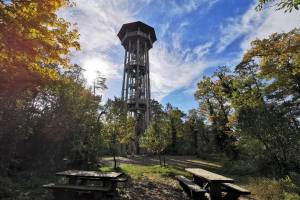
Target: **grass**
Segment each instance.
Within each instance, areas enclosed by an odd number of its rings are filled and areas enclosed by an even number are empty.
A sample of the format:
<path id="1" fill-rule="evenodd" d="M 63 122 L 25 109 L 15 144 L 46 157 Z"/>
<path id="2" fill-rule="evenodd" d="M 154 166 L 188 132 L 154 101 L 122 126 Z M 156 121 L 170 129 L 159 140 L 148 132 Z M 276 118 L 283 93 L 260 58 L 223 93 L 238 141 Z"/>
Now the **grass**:
<path id="1" fill-rule="evenodd" d="M 300 196 L 296 193 L 297 188 L 294 188 L 298 186 L 296 186 L 289 180 L 287 178 L 283 179 L 277 180 L 273 178 L 257 177 L 259 178 L 249 178 L 249 179 L 247 183 L 247 187 L 258 199 L 267 200 L 299 200 Z"/>
<path id="2" fill-rule="evenodd" d="M 300 200 L 300 190 L 299 186 L 300 180 L 300 175 L 296 174 L 291 177 L 286 177 L 281 179 L 269 178 L 263 175 L 258 173 L 254 173 L 256 169 L 251 165 L 243 163 L 238 162 L 238 163 L 219 162 L 218 167 L 216 164 L 216 167 L 207 169 L 207 170 L 226 176 L 233 178 L 237 181 L 237 185 L 246 188 L 252 192 L 251 199 L 262 200 Z M 140 164 L 126 164 L 122 163 L 117 170 L 123 172 L 130 177 L 134 181 L 138 181 L 141 179 L 147 178 L 149 181 L 159 183 L 165 183 L 169 185 L 173 185 L 177 182 L 172 179 L 175 175 L 183 175 L 188 177 L 192 176 L 183 170 L 185 169 L 172 165 L 168 165 L 167 167 L 162 167 L 158 165 Z M 195 159 L 186 160 L 192 162 L 204 166 L 200 166 L 199 167 L 206 169 L 206 165 L 212 165 L 212 163 L 205 164 L 203 160 L 195 158 Z M 99 169 L 102 171 L 116 171 L 109 167 L 103 167 Z"/>
<path id="3" fill-rule="evenodd" d="M 174 177 L 176 175 L 180 175 L 189 176 L 189 174 L 188 173 L 183 171 L 177 167 L 173 166 L 169 166 L 163 167 L 159 165 L 148 165 L 128 164 L 120 164 L 117 170 L 120 171 L 124 172 L 125 174 L 129 176 L 133 179 L 139 179 L 143 177 L 148 177 L 152 175 L 160 176 L 162 178 L 170 177 Z M 106 167 L 101 167 L 100 170 L 104 172 L 114 171 L 112 167 L 110 167 L 104 166 Z"/>

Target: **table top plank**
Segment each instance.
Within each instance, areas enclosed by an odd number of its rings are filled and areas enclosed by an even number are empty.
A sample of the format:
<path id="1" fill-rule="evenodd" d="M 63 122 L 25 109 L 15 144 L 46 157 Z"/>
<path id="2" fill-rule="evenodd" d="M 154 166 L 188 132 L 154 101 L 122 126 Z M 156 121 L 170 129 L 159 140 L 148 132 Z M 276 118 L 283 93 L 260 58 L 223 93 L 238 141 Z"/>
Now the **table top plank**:
<path id="1" fill-rule="evenodd" d="M 206 180 L 210 182 L 215 182 L 230 183 L 234 182 L 234 180 L 230 178 L 214 173 L 203 169 L 197 168 L 186 168 L 185 170 L 198 177 Z"/>
<path id="2" fill-rule="evenodd" d="M 250 194 L 252 193 L 248 190 L 239 186 L 229 183 L 224 183 L 221 185 L 225 185 L 223 186 L 228 187 L 234 190 L 236 190 L 244 194 Z"/>
<path id="3" fill-rule="evenodd" d="M 74 185 L 67 185 L 59 184 L 49 183 L 51 184 L 43 185 L 43 188 L 54 189 L 67 189 L 72 190 L 89 191 L 106 191 L 106 192 L 110 190 L 110 188 L 108 187 L 104 187 L 90 186 Z"/>
<path id="4" fill-rule="evenodd" d="M 68 171 L 58 172 L 57 171 L 56 175 L 61 176 L 77 177 L 94 178 L 109 178 L 113 179 L 118 177 L 122 175 L 124 173 L 116 172 L 104 172 L 92 171 L 74 170 L 66 170 Z"/>

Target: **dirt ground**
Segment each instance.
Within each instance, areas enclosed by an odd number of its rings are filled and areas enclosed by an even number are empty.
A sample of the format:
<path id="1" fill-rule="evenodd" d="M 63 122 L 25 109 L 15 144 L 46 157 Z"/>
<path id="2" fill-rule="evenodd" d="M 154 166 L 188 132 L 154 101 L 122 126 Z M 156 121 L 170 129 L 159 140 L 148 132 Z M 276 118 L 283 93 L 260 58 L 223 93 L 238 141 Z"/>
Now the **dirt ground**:
<path id="1" fill-rule="evenodd" d="M 178 186 L 175 180 L 172 184 L 168 183 L 159 183 L 152 180 L 148 178 L 143 178 L 137 181 L 128 182 L 123 188 L 120 188 L 118 197 L 115 199 L 137 200 L 160 200 L 164 199 L 169 200 L 185 200 L 189 199 L 182 191 Z"/>
<path id="2" fill-rule="evenodd" d="M 181 200 L 190 199 L 183 193 L 182 189 L 174 178 L 170 177 L 166 177 L 163 181 L 152 176 L 143 175 L 141 179 L 135 180 L 131 180 L 124 184 L 119 186 L 119 196 L 115 199 L 146 200 Z M 203 168 L 209 170 L 223 167 L 220 164 L 197 159 L 196 157 L 190 156 L 166 156 L 166 164 L 179 167 L 183 169 L 189 167 L 196 167 Z M 126 163 L 127 164 L 150 165 L 155 165 L 159 164 L 159 159 L 155 157 L 143 156 L 131 156 L 129 157 L 118 157 L 118 164 Z M 103 163 L 107 164 L 112 162 L 112 158 L 103 158 Z M 241 197 L 240 200 L 254 199 L 256 198 L 250 197 Z"/>

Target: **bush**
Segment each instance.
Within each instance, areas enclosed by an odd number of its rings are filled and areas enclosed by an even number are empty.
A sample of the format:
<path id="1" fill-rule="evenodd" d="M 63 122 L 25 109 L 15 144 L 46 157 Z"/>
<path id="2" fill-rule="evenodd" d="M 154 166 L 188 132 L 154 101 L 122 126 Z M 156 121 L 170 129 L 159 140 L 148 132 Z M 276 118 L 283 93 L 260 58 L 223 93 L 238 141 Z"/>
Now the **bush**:
<path id="1" fill-rule="evenodd" d="M 257 196 L 257 199 L 266 200 L 283 200 L 284 198 L 284 191 L 280 183 L 274 179 L 262 178 L 251 178 L 249 181 L 249 185 L 248 187 L 252 193 L 256 196 Z"/>
<path id="2" fill-rule="evenodd" d="M 279 180 L 267 178 L 253 178 L 249 179 L 248 185 L 247 188 L 251 191 L 253 195 L 255 195 L 257 199 L 264 200 L 299 200 L 300 196 L 295 192 L 298 188 L 292 181 L 289 177 L 285 177 L 285 178 Z"/>
<path id="3" fill-rule="evenodd" d="M 223 171 L 226 173 L 234 175 L 244 176 L 249 175 L 253 175 L 258 173 L 258 169 L 255 163 L 252 162 L 248 160 L 239 160 L 235 161 L 226 161 L 223 166 Z"/>

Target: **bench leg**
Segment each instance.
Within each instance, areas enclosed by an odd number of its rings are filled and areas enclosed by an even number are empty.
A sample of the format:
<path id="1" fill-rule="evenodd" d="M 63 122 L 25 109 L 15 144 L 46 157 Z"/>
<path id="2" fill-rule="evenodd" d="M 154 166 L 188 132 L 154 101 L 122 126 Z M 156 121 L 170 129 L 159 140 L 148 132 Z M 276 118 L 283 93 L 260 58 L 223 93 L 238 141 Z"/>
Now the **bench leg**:
<path id="1" fill-rule="evenodd" d="M 221 186 L 219 183 L 210 183 L 210 196 L 211 200 L 220 200 L 222 199 Z"/>
<path id="2" fill-rule="evenodd" d="M 116 192 L 117 184 L 116 182 L 112 182 L 111 185 L 111 190 L 114 192 Z"/>
<path id="3" fill-rule="evenodd" d="M 231 192 L 229 191 L 225 196 L 223 199 L 226 200 L 238 200 L 238 199 L 240 195 L 240 194 L 235 192 Z"/>
<path id="4" fill-rule="evenodd" d="M 203 192 L 197 192 L 199 193 L 195 192 L 190 192 L 192 193 L 191 197 L 192 195 L 192 199 L 197 200 L 206 200 L 205 193 Z"/>
<path id="5" fill-rule="evenodd" d="M 75 196 L 73 192 L 62 190 L 53 190 L 53 195 L 55 200 L 74 200 L 75 198 Z"/>
<path id="6" fill-rule="evenodd" d="M 98 200 L 106 199 L 107 198 L 105 194 L 103 193 L 105 192 L 94 192 L 93 199 Z"/>
<path id="7" fill-rule="evenodd" d="M 184 191 L 188 196 L 192 196 L 190 189 L 183 183 L 181 182 L 179 182 L 180 186 L 182 187 Z"/>
<path id="8" fill-rule="evenodd" d="M 193 182 L 197 184 L 198 185 L 203 188 L 204 184 L 203 180 L 198 177 L 194 175 L 193 176 Z"/>

